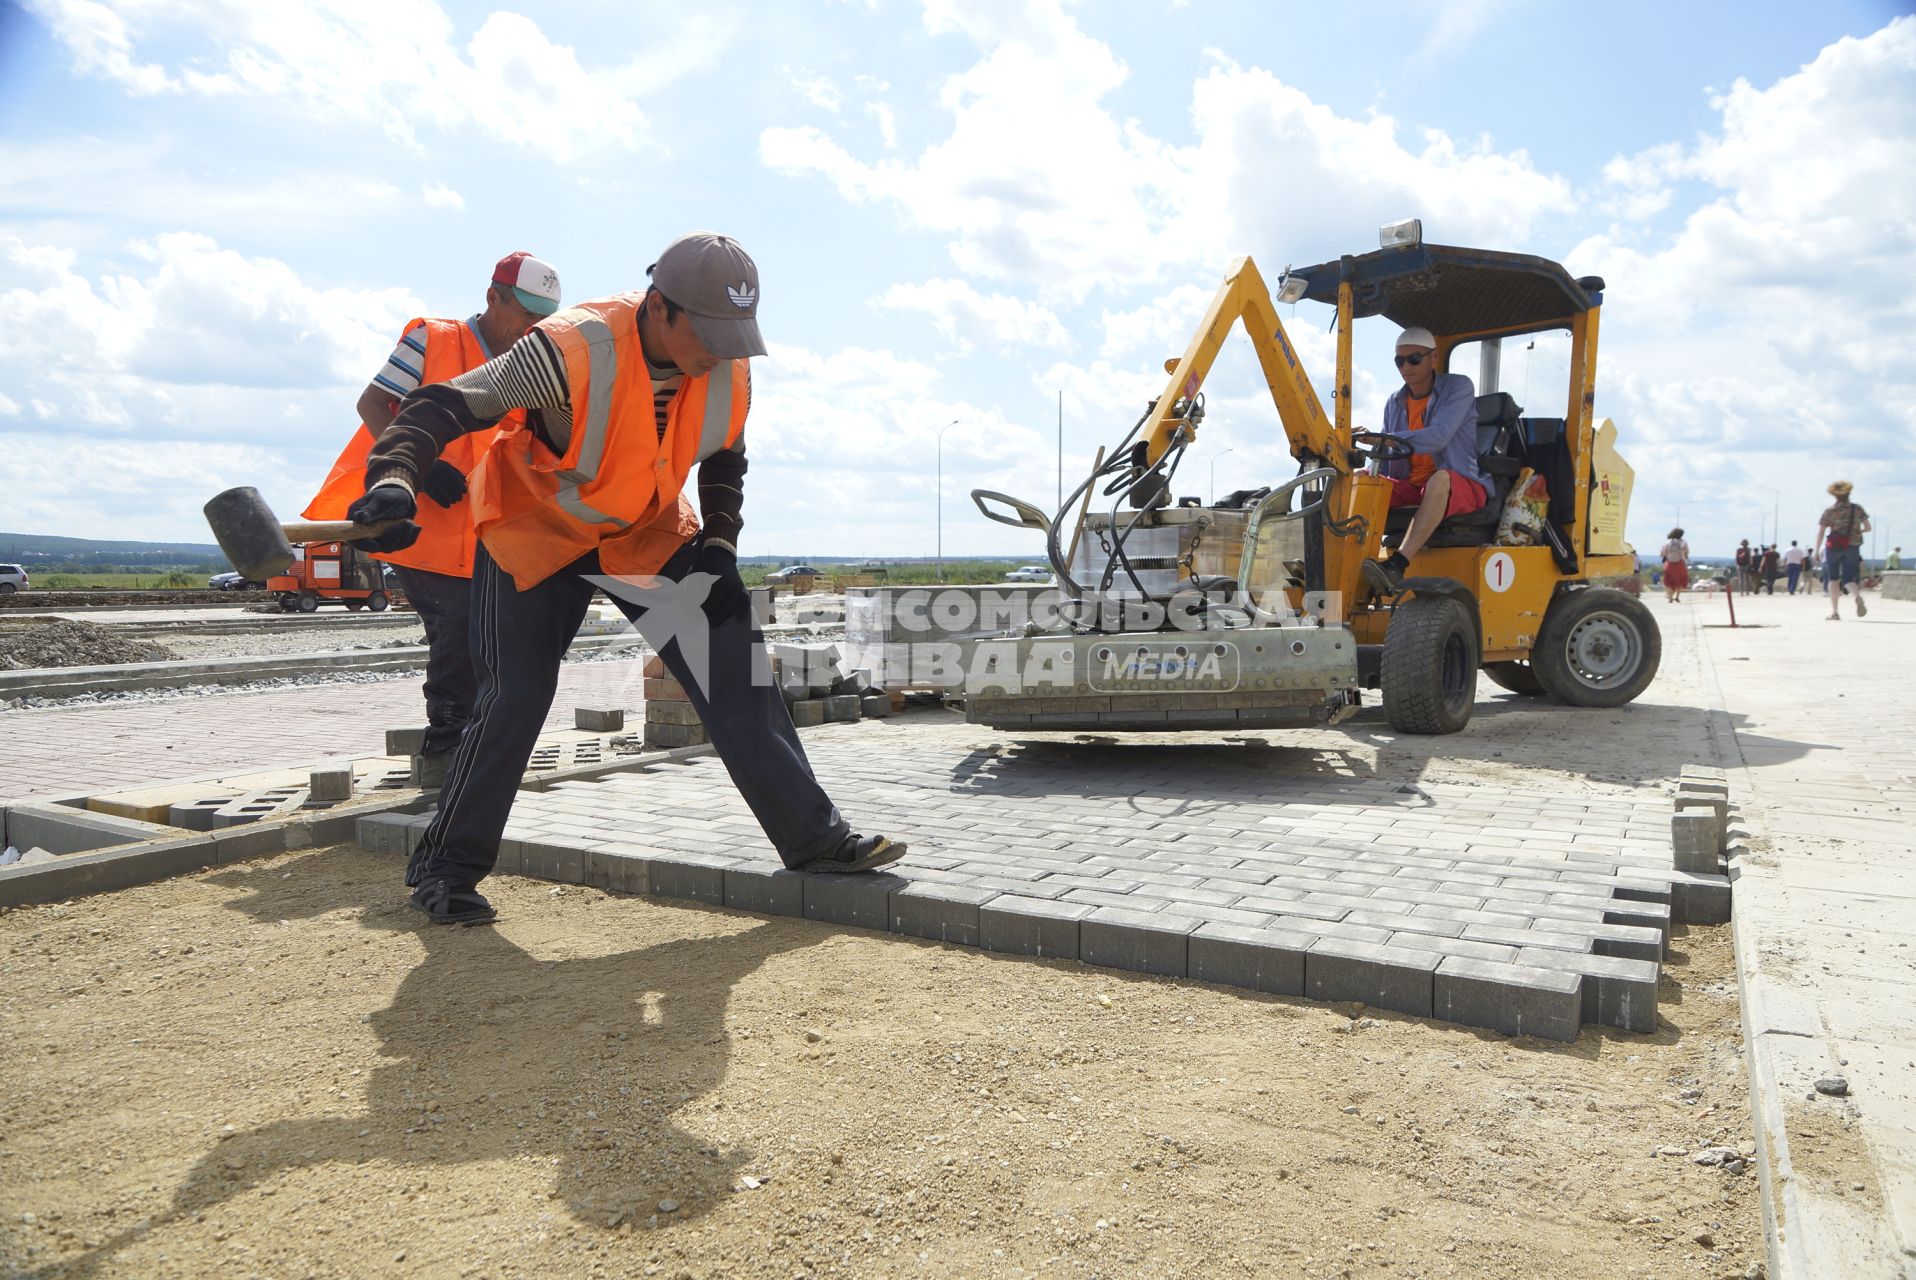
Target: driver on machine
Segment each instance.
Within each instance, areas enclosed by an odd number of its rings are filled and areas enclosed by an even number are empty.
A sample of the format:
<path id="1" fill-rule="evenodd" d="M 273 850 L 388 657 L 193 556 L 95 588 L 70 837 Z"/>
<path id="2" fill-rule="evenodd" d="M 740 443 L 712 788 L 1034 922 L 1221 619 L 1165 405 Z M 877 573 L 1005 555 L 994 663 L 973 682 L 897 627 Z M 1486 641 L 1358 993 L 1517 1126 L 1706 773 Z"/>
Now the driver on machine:
<path id="1" fill-rule="evenodd" d="M 1391 507 L 1416 507 L 1416 512 L 1396 551 L 1374 563 L 1393 591 L 1399 589 L 1410 560 L 1422 550 L 1442 519 L 1479 510 L 1489 498 L 1476 458 L 1476 398 L 1472 381 L 1462 374 L 1438 372 L 1434 361 L 1436 341 L 1430 330 L 1420 327 L 1405 328 L 1396 344 L 1395 363 L 1405 383 L 1385 404 L 1383 432 L 1403 438 L 1413 452 L 1410 458 L 1381 461 L 1378 471 L 1392 482 Z"/>

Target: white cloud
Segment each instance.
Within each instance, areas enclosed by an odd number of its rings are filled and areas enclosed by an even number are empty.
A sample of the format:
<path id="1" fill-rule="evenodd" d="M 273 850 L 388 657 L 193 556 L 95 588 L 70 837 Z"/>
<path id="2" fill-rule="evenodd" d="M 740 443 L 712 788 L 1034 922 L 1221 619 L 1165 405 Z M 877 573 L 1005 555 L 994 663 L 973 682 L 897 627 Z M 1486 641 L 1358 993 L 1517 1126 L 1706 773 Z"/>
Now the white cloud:
<path id="1" fill-rule="evenodd" d="M 830 77 L 798 71 L 788 66 L 780 68 L 792 86 L 806 100 L 813 105 L 834 114 L 841 113 L 843 104 L 842 94 Z"/>
<path id="2" fill-rule="evenodd" d="M 322 121 L 368 123 L 413 146 L 423 133 L 471 128 L 564 162 L 605 147 L 633 148 L 649 140 L 648 122 L 637 101 L 683 76 L 708 68 L 722 56 L 733 29 L 730 18 L 696 14 L 657 34 L 643 54 L 622 66 L 586 68 L 573 48 L 551 41 L 533 19 L 507 11 L 493 11 L 460 48 L 452 20 L 436 0 L 314 0 L 299 4 L 257 4 L 242 0 L 31 0 L 31 6 L 72 54 L 77 71 L 106 77 L 137 93 L 185 92 L 282 100 Z M 178 70 L 137 59 L 141 37 L 186 44 L 193 52 Z"/>
<path id="3" fill-rule="evenodd" d="M 1447 241 L 1522 242 L 1544 216 L 1571 211 L 1571 192 L 1565 180 L 1538 171 L 1523 151 L 1499 151 L 1489 139 L 1458 140 L 1435 130 L 1406 128 L 1387 116 L 1348 120 L 1267 72 L 1213 53 L 1216 65 L 1193 86 L 1189 143 L 1152 136 L 1138 121 L 1118 118 L 1104 104 L 1130 77 L 1130 70 L 1107 45 L 1085 33 L 1057 0 L 1014 6 L 927 0 L 924 22 L 933 34 L 962 34 L 980 45 L 980 60 L 942 84 L 939 97 L 952 120 L 950 132 L 910 160 L 861 158 L 831 134 L 813 127 L 765 129 L 760 156 L 780 172 L 823 176 L 849 201 L 898 204 L 915 223 L 949 235 L 949 256 L 968 274 L 1035 285 L 1044 297 L 1078 300 L 1097 290 L 1124 291 L 1158 282 L 1176 267 L 1225 260 L 1252 247 L 1276 246 L 1300 260 L 1341 251 L 1382 222 L 1415 213 Z"/>
<path id="4" fill-rule="evenodd" d="M 428 207 L 460 211 L 465 209 L 465 201 L 458 191 L 439 183 L 427 183 L 422 190 L 422 198 Z"/>
<path id="5" fill-rule="evenodd" d="M 0 209 L 6 210 L 5 229 L 22 237 L 87 248 L 118 248 L 129 225 L 141 228 L 190 226 L 203 231 L 257 234 L 263 226 L 292 237 L 311 231 L 337 231 L 347 219 L 358 224 L 412 212 L 415 200 L 392 183 L 361 173 L 311 167 L 281 173 L 236 173 L 201 149 L 162 136 L 122 142 L 86 136 L 66 135 L 18 141 L 0 140 Z"/>
<path id="6" fill-rule="evenodd" d="M 895 112 L 891 106 L 883 102 L 873 102 L 866 104 L 865 110 L 875 121 L 879 130 L 882 143 L 888 151 L 897 147 L 897 129 Z"/>
<path id="7" fill-rule="evenodd" d="M 935 329 L 961 351 L 969 351 L 979 341 L 1007 350 L 1034 348 L 1058 349 L 1070 346 L 1070 337 L 1052 310 L 1005 294 L 981 294 L 965 280 L 935 279 L 917 284 L 895 284 L 875 302 L 882 307 L 923 313 L 932 319 Z"/>
<path id="8" fill-rule="evenodd" d="M 1605 398 L 1597 410 L 1615 415 L 1639 478 L 1638 543 L 1670 524 L 1675 506 L 1689 498 L 1685 524 L 1710 547 L 1755 534 L 1756 519 L 1773 505 L 1765 485 L 1782 491 L 1786 536 L 1813 523 L 1829 479 L 1846 472 L 1861 490 L 1907 502 L 1916 492 L 1907 478 L 1916 455 L 1903 407 L 1916 399 L 1916 379 L 1901 351 L 1916 324 L 1916 223 L 1896 212 L 1916 205 L 1916 21 L 1904 17 L 1866 38 L 1838 40 L 1802 69 L 1763 89 L 1742 81 L 1712 100 L 1721 124 L 1688 145 L 1661 146 L 1605 166 L 1614 191 L 1640 195 L 1673 180 L 1704 184 L 1708 194 L 1671 235 L 1659 237 L 1625 226 L 1588 239 L 1568 256 L 1574 271 L 1601 273 L 1608 284 L 1601 365 Z M 1741 516 L 1696 514 L 1707 491 Z"/>
<path id="9" fill-rule="evenodd" d="M 196 233 L 166 233 L 131 246 L 132 270 L 91 276 L 80 273 L 74 252 L 0 235 L 0 325 L 13 335 L 0 357 L 0 380 L 29 396 L 39 417 L 91 434 L 270 440 L 284 435 L 288 413 L 347 432 L 353 395 L 364 385 L 406 318 L 420 313 L 419 301 L 403 290 L 352 290 L 312 286 L 276 259 L 243 257 Z"/>
<path id="10" fill-rule="evenodd" d="M 1047 415 L 1037 415 L 1045 429 L 996 408 L 950 394 L 938 369 L 887 350 L 853 347 L 827 352 L 773 343 L 769 358 L 754 365 L 754 403 L 746 434 L 752 464 L 747 484 L 745 553 L 930 555 L 937 539 L 940 436 L 942 430 L 944 546 L 949 554 L 1032 555 L 1039 549 L 1032 536 L 985 522 L 967 497 L 975 486 L 1014 492 L 1033 489 L 1033 476 L 1050 477 L 1057 463 Z"/>

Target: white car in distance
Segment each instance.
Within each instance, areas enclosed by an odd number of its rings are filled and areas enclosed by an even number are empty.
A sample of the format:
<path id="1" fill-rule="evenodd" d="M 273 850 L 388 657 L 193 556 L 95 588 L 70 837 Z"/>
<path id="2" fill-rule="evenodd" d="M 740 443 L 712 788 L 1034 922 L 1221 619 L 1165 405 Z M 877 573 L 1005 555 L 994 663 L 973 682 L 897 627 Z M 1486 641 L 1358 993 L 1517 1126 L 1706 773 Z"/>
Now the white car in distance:
<path id="1" fill-rule="evenodd" d="M 1053 574 L 1047 566 L 1027 565 L 1010 571 L 1006 576 L 1006 582 L 1016 582 L 1051 583 Z"/>

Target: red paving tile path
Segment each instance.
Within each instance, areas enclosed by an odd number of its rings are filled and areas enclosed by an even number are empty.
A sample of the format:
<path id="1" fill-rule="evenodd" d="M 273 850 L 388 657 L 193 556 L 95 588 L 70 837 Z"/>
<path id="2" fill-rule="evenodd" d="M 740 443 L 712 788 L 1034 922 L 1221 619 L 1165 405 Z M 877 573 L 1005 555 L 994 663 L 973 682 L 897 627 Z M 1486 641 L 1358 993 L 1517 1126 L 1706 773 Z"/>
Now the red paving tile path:
<path id="1" fill-rule="evenodd" d="M 373 683 L 332 685 L 68 708 L 0 711 L 0 801 L 209 774 L 243 768 L 270 768 L 329 756 L 382 754 L 385 729 L 423 724 L 423 704 L 417 672 Z M 609 701 L 636 708 L 641 692 L 638 659 L 564 665 L 547 729 L 572 728 L 572 708 L 583 703 Z"/>

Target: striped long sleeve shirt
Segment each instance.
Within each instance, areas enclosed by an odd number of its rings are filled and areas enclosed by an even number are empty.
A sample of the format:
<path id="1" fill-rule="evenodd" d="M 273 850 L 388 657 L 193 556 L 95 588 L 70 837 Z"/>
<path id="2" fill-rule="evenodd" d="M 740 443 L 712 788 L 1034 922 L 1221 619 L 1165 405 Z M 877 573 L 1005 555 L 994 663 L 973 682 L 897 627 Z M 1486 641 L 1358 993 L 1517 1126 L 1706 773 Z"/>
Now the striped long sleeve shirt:
<path id="1" fill-rule="evenodd" d="M 535 327 L 505 353 L 449 381 L 420 388 L 405 397 L 395 419 L 377 441 L 368 460 L 367 487 L 394 482 L 411 489 L 441 451 L 459 435 L 491 426 L 514 409 L 527 409 L 530 428 L 555 455 L 565 454 L 573 428 L 569 389 L 563 361 L 549 338 Z M 743 482 L 747 466 L 742 436 L 737 443 L 706 458 L 699 467 L 697 482 L 705 542 L 736 550 L 742 526 Z M 653 382 L 657 429 L 662 440 L 667 429 L 667 410 L 683 379 L 679 371 L 647 365 Z M 750 382 L 747 378 L 747 410 L 750 402 Z"/>

